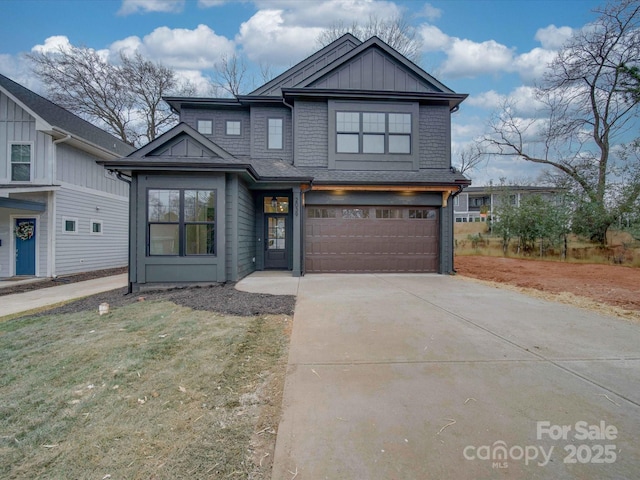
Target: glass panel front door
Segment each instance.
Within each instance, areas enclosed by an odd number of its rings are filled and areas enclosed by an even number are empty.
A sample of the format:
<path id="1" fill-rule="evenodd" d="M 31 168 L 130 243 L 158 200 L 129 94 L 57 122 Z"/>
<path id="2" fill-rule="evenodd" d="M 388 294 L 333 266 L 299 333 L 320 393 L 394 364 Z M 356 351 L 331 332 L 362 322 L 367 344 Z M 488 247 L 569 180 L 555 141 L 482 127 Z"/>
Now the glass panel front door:
<path id="1" fill-rule="evenodd" d="M 265 249 L 265 268 L 271 269 L 288 268 L 287 240 L 286 215 L 266 214 L 265 219 L 266 232 L 265 233 L 266 244 Z"/>

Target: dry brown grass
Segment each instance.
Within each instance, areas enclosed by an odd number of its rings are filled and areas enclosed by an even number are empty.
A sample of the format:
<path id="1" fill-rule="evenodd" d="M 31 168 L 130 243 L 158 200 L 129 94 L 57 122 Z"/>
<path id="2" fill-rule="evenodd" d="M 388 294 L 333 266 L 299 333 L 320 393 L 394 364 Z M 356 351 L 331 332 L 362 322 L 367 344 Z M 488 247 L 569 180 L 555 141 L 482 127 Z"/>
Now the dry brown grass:
<path id="1" fill-rule="evenodd" d="M 599 246 L 573 235 L 568 235 L 568 251 L 566 261 L 573 263 L 584 263 L 617 264 L 634 267 L 640 267 L 640 242 L 636 241 L 628 232 L 610 231 L 607 236 L 607 247 Z M 479 223 L 456 223 L 454 227 L 455 249 L 455 255 L 477 255 L 499 257 L 505 256 L 502 249 L 501 239 L 490 235 L 486 223 Z M 560 246 L 548 250 L 544 256 L 540 257 L 537 251 L 530 254 L 516 253 L 515 248 L 516 242 L 514 238 L 511 242 L 509 250 L 506 256 L 513 258 L 531 258 L 556 261 L 561 259 L 561 250 Z M 471 237 L 481 234 L 482 239 L 475 248 Z"/>
<path id="2" fill-rule="evenodd" d="M 167 302 L 143 302 L 113 310 L 109 315 L 100 317 L 96 311 L 46 317 L 14 319 L 0 324 L 0 422 L 2 433 L 0 444 L 0 478 L 99 478 L 155 479 L 204 478 L 270 478 L 270 465 L 279 417 L 280 397 L 284 375 L 290 318 L 282 315 L 265 317 L 234 317 L 196 311 Z"/>

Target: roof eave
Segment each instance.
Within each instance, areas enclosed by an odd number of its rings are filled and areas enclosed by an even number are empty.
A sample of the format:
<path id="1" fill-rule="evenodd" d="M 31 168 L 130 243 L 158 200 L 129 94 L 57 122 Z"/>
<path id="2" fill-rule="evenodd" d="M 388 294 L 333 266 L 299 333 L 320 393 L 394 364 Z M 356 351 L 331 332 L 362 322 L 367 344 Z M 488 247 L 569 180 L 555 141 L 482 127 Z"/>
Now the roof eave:
<path id="1" fill-rule="evenodd" d="M 283 97 L 294 99 L 297 97 L 316 98 L 335 98 L 389 100 L 411 100 L 423 103 L 447 103 L 451 110 L 460 105 L 468 96 L 468 94 L 433 92 L 399 92 L 389 91 L 353 89 L 349 90 L 305 88 L 282 88 Z"/>

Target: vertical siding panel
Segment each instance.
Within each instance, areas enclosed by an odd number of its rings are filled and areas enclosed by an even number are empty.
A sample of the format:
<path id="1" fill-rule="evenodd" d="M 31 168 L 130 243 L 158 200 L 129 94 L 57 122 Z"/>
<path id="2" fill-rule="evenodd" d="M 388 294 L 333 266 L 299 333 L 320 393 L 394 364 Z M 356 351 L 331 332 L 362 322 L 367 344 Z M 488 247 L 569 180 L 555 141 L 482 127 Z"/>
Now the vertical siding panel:
<path id="1" fill-rule="evenodd" d="M 240 181 L 238 191 L 238 264 L 237 268 L 238 272 L 238 279 L 242 278 L 255 270 L 255 264 L 253 260 L 256 254 L 255 223 L 255 203 L 251 192 L 244 182 Z"/>
<path id="2" fill-rule="evenodd" d="M 362 63 L 362 89 L 369 90 L 373 89 L 373 80 L 374 76 L 373 65 L 373 52 L 368 52 L 363 56 Z"/>

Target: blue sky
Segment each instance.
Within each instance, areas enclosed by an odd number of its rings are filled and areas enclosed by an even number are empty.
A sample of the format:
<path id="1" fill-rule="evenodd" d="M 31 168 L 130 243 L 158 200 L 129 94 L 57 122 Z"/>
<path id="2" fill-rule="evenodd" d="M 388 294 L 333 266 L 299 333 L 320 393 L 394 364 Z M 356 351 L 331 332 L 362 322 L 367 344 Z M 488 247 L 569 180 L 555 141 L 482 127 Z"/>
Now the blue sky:
<path id="1" fill-rule="evenodd" d="M 175 69 L 183 76 L 195 82 L 203 94 L 213 73 L 212 68 L 222 55 L 238 52 L 255 64 L 261 61 L 271 66 L 276 74 L 301 60 L 318 48 L 315 40 L 320 30 L 340 20 L 348 24 L 355 20 L 367 20 L 372 13 L 382 19 L 403 12 L 423 40 L 422 67 L 454 91 L 470 95 L 454 118 L 452 134 L 454 154 L 483 132 L 491 114 L 505 97 L 512 97 L 535 110 L 531 88 L 555 53 L 571 33 L 595 19 L 592 10 L 604 3 L 590 0 L 435 0 L 428 2 L 416 0 L 265 0 L 244 1 L 206 0 L 1 0 L 0 5 L 0 72 L 38 92 L 43 90 L 30 73 L 23 54 L 36 50 L 47 50 L 66 45 L 90 47 L 113 57 L 121 50 L 128 52 L 138 51 Z M 489 162 L 470 175 L 477 186 L 506 176 L 509 180 L 534 180 L 538 173 L 536 166 L 512 159 L 497 159 Z"/>

